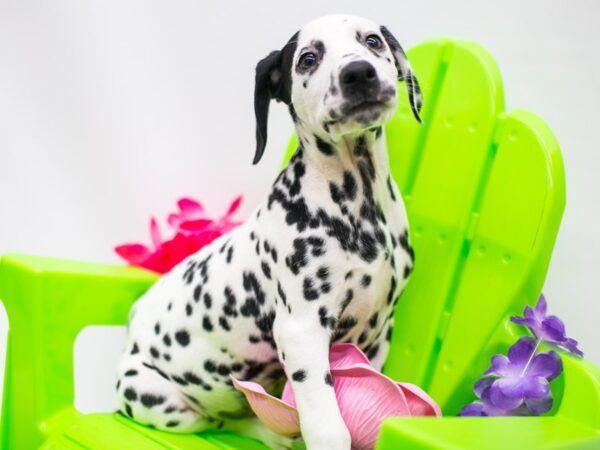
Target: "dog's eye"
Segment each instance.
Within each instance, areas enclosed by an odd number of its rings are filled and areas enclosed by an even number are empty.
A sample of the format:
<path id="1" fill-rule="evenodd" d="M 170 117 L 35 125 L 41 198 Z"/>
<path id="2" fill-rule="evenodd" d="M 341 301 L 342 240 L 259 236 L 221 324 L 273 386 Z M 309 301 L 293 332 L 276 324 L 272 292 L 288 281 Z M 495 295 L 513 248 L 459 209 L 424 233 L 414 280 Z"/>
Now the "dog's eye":
<path id="1" fill-rule="evenodd" d="M 317 60 L 316 54 L 308 52 L 301 55 L 299 62 L 299 65 L 303 68 L 308 68 L 312 67 L 316 64 Z"/>
<path id="2" fill-rule="evenodd" d="M 372 34 L 368 36 L 367 37 L 365 41 L 366 45 L 371 48 L 377 50 L 381 49 L 383 45 L 382 41 L 379 36 L 375 35 L 376 34 Z"/>

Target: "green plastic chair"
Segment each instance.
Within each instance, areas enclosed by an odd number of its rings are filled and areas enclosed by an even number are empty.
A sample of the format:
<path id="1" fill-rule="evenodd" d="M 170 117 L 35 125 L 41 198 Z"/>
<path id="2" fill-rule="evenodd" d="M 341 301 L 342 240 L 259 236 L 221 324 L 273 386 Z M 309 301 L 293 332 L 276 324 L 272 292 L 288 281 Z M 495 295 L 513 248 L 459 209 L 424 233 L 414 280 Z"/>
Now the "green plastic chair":
<path id="1" fill-rule="evenodd" d="M 475 43 L 442 39 L 422 43 L 408 53 L 424 92 L 423 125 L 415 123 L 403 94 L 396 116 L 386 128 L 392 170 L 407 205 L 417 259 L 414 274 L 398 305 L 390 354 L 384 372 L 396 379 L 420 384 L 442 406 L 445 418 L 389 418 L 384 424 L 376 449 L 600 449 L 600 371 L 590 363 L 563 353 L 564 374 L 552 384 L 556 403 L 549 416 L 518 418 L 453 418 L 464 404 L 473 400 L 472 384 L 488 366 L 491 354 L 505 352 L 523 331 L 508 321 L 509 315 L 520 314 L 525 304 L 534 304 L 540 294 L 565 203 L 565 187 L 562 158 L 552 133 L 540 119 L 525 110 L 504 113 L 503 89 L 498 69 L 489 54 Z M 193 435 L 179 435 L 156 431 L 136 424 L 117 414 L 81 414 L 74 409 L 73 346 L 78 333 L 88 325 L 125 325 L 130 306 L 156 279 L 155 275 L 139 269 L 74 262 L 20 255 L 5 255 L 0 261 L 0 296 L 6 308 L 10 323 L 2 416 L 2 449 L 264 449 L 263 444 L 228 433 L 214 431 Z"/>

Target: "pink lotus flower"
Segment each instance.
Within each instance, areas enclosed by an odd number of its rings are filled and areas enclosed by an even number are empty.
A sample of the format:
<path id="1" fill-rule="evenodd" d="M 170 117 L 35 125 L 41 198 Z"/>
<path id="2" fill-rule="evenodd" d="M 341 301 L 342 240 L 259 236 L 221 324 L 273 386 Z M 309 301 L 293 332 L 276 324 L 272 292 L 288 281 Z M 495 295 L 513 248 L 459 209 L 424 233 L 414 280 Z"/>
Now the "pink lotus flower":
<path id="1" fill-rule="evenodd" d="M 160 273 L 166 273 L 188 256 L 195 252 L 240 224 L 231 220 L 232 215 L 236 212 L 242 201 L 241 195 L 233 201 L 224 216 L 216 220 L 209 219 L 205 214 L 203 206 L 198 202 L 189 198 L 183 198 L 178 201 L 179 212 L 168 216 L 168 224 L 177 231 L 171 239 L 163 241 L 156 219 L 151 218 L 150 229 L 154 250 L 140 243 L 125 244 L 116 247 L 114 251 L 131 265 L 142 267 Z"/>
<path id="2" fill-rule="evenodd" d="M 353 344 L 334 344 L 330 352 L 330 368 L 337 401 L 343 418 L 351 434 L 353 450 L 370 450 L 374 447 L 383 419 L 392 416 L 441 416 L 441 409 L 423 390 L 413 384 L 396 382 L 374 369 L 360 349 Z M 241 381 L 231 377 L 236 389 L 244 393 L 252 409 L 263 424 L 276 433 L 287 436 L 300 436 L 299 418 L 290 381 L 285 384 L 281 400 L 269 394 L 259 384 L 248 381 Z"/>

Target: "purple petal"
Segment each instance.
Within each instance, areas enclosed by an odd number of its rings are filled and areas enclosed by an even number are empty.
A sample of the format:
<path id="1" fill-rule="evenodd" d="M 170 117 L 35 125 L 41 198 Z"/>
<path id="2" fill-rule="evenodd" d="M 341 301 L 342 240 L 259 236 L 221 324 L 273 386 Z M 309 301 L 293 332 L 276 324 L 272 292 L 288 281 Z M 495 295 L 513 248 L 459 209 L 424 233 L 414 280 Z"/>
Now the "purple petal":
<path id="1" fill-rule="evenodd" d="M 494 375 L 503 376 L 509 374 L 510 365 L 510 361 L 506 356 L 502 355 L 494 355 L 491 359 L 491 365 L 489 369 L 483 373 L 486 375 Z"/>
<path id="2" fill-rule="evenodd" d="M 486 399 L 489 394 L 489 401 L 494 407 L 506 410 L 510 410 L 518 408 L 522 404 L 523 400 L 522 395 L 514 395 L 519 393 L 519 383 L 511 383 L 507 380 L 497 380 L 489 389 L 486 393 Z M 507 392 L 513 395 L 507 395 Z"/>
<path id="3" fill-rule="evenodd" d="M 577 347 L 578 343 L 579 342 L 574 339 L 570 338 L 567 338 L 566 340 L 559 344 L 563 347 L 570 352 L 580 357 L 584 356 L 583 355 L 583 352 Z"/>
<path id="4" fill-rule="evenodd" d="M 527 377 L 543 377 L 549 381 L 557 377 L 562 371 L 562 361 L 556 352 L 551 351 L 546 353 L 540 353 L 533 358 L 527 372 Z"/>
<path id="5" fill-rule="evenodd" d="M 545 413 L 549 411 L 553 404 L 553 398 L 550 392 L 548 395 L 540 399 L 526 399 L 525 404 L 527 408 L 532 415 L 539 415 Z"/>
<path id="6" fill-rule="evenodd" d="M 550 341 L 560 342 L 566 339 L 564 323 L 556 316 L 548 316 L 543 320 L 541 326 L 541 330 L 544 336 L 540 336 L 545 340 Z"/>
<path id="7" fill-rule="evenodd" d="M 487 377 L 489 378 L 483 378 L 477 381 L 474 386 L 474 393 L 480 398 L 482 398 L 482 395 L 485 390 L 489 389 L 495 380 L 492 378 Z"/>
<path id="8" fill-rule="evenodd" d="M 542 317 L 546 315 L 547 311 L 547 303 L 544 295 L 542 294 L 541 294 L 535 307 L 535 312 L 536 314 Z"/>
<path id="9" fill-rule="evenodd" d="M 539 376 L 533 377 L 527 377 L 523 379 L 522 386 L 522 392 L 524 397 L 537 399 L 542 398 L 548 395 L 549 391 L 549 384 L 547 379 L 543 377 Z"/>
<path id="10" fill-rule="evenodd" d="M 526 306 L 524 309 L 524 318 L 528 319 L 533 320 L 535 319 L 535 315 L 534 311 L 530 306 Z"/>
<path id="11" fill-rule="evenodd" d="M 529 318 L 524 318 L 517 316 L 512 316 L 510 319 L 512 322 L 521 325 L 526 326 L 531 328 L 536 326 L 536 323 L 533 319 Z"/>
<path id="12" fill-rule="evenodd" d="M 523 398 L 524 380 L 517 377 L 511 377 L 509 378 L 501 378 L 496 380 L 490 388 L 490 397 L 494 391 L 501 391 L 504 396 L 512 398 Z"/>
<path id="13" fill-rule="evenodd" d="M 535 340 L 530 337 L 522 337 L 509 349 L 508 353 L 508 357 L 513 368 L 522 369 L 529 360 L 534 351 L 536 344 Z"/>
<path id="14" fill-rule="evenodd" d="M 477 401 L 466 405 L 463 407 L 459 415 L 468 417 L 469 416 L 475 417 L 484 416 L 488 416 L 484 411 L 484 407 L 483 403 Z"/>

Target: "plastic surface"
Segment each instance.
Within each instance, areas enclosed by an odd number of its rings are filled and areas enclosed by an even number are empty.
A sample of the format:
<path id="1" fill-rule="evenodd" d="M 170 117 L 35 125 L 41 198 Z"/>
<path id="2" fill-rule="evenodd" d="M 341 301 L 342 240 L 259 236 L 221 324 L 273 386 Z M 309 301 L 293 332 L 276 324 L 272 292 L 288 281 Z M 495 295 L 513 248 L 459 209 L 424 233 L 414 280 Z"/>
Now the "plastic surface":
<path id="1" fill-rule="evenodd" d="M 399 112 L 386 128 L 392 170 L 407 205 L 416 260 L 415 272 L 397 307 L 392 346 L 384 371 L 393 378 L 422 385 L 449 415 L 455 415 L 463 404 L 472 400 L 471 384 L 488 367 L 490 354 L 504 352 L 520 332 L 506 318 L 521 311 L 525 304 L 534 304 L 540 292 L 565 203 L 564 175 L 561 156 L 553 135 L 540 119 L 524 110 L 503 113 L 503 91 L 499 72 L 489 54 L 473 43 L 440 39 L 419 45 L 408 53 L 424 92 L 423 125 L 419 126 L 413 119 L 401 85 Z M 6 307 L 10 324 L 2 417 L 2 448 L 7 449 L 202 449 L 265 449 L 260 443 L 226 433 L 210 432 L 197 435 L 174 435 L 140 426 L 116 414 L 80 414 L 73 409 L 73 346 L 76 336 L 86 325 L 125 324 L 131 303 L 157 278 L 142 270 L 8 254 L 0 259 L 0 296 Z M 377 449 L 600 448 L 600 372 L 591 363 L 564 355 L 565 372 L 553 385 L 556 403 L 551 416 L 540 418 L 391 418 L 385 422 Z"/>

